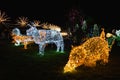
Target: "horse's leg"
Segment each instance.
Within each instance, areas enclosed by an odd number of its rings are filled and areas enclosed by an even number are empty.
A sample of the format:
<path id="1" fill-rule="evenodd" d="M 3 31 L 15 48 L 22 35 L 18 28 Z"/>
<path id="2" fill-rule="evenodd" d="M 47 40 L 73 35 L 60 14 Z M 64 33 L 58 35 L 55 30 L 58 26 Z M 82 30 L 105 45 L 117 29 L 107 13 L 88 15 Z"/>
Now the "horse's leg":
<path id="1" fill-rule="evenodd" d="M 60 45 L 61 51 L 62 54 L 64 51 L 64 42 L 62 40 Z"/>
<path id="2" fill-rule="evenodd" d="M 39 44 L 39 53 L 40 55 L 44 55 L 44 45 L 43 44 Z"/>
<path id="3" fill-rule="evenodd" d="M 55 45 L 56 43 L 57 48 L 56 52 L 59 52 L 60 48 L 60 42 L 56 42 Z"/>

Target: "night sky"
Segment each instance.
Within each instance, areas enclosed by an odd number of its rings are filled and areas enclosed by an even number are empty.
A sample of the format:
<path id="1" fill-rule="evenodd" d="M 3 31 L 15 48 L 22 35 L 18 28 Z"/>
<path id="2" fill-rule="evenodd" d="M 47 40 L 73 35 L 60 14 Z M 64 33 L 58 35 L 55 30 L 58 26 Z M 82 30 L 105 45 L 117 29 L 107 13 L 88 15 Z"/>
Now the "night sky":
<path id="1" fill-rule="evenodd" d="M 32 20 L 36 20 L 36 19 L 44 22 L 48 22 L 57 24 L 64 25 L 65 23 L 65 16 L 70 9 L 74 7 L 78 8 L 80 10 L 86 15 L 91 17 L 98 23 L 106 27 L 118 27 L 120 23 L 120 10 L 120 6 L 118 2 L 112 2 L 96 1 L 98 0 L 94 1 L 88 0 L 90 1 L 85 0 L 81 1 L 82 0 L 54 0 L 56 1 L 52 0 L 35 0 L 31 1 L 31 0 L 24 1 L 26 0 L 2 0 L 4 1 L 0 1 L 0 8 L 1 10 L 7 12 L 5 13 L 13 19 L 14 19 L 18 17 L 23 16 L 27 17 Z"/>

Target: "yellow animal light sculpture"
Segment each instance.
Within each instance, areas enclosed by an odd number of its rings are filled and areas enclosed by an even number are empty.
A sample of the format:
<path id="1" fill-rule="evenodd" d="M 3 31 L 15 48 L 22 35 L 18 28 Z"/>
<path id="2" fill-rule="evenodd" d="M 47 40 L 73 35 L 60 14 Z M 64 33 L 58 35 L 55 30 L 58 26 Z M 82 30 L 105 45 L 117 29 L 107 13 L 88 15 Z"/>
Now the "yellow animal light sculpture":
<path id="1" fill-rule="evenodd" d="M 24 49 L 27 49 L 27 45 L 31 43 L 33 43 L 32 38 L 31 36 L 20 36 L 16 35 L 12 37 L 13 39 L 13 44 L 14 42 L 16 46 L 19 45 L 20 45 L 20 43 L 24 45 Z"/>
<path id="2" fill-rule="evenodd" d="M 70 53 L 68 62 L 67 63 L 64 68 L 64 73 L 69 72 L 77 71 L 75 69 L 79 66 L 83 65 L 86 66 L 92 67 L 96 66 L 96 62 L 99 61 L 103 64 L 104 64 L 108 63 L 109 55 L 109 50 L 108 43 L 105 39 L 105 34 L 104 29 L 102 29 L 103 31 L 101 33 L 100 37 L 94 37 L 89 39 L 81 45 L 80 46 L 74 47 L 73 48 Z"/>
<path id="3" fill-rule="evenodd" d="M 13 40 L 12 43 L 16 44 L 14 45 L 16 46 L 20 46 L 18 45 L 23 44 L 24 45 L 24 49 L 27 49 L 27 45 L 34 42 L 32 36 L 23 35 L 21 34 L 19 29 L 18 28 L 14 28 L 11 33 L 11 36 Z"/>

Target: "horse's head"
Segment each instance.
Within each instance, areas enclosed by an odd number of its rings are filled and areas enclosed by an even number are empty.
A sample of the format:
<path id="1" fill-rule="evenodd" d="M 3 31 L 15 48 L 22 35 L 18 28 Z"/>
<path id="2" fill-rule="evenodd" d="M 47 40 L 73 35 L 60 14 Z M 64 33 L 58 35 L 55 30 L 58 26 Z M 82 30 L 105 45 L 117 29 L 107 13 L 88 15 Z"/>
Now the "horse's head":
<path id="1" fill-rule="evenodd" d="M 37 28 L 28 24 L 30 27 L 30 28 L 26 30 L 27 37 L 28 36 L 33 36 L 38 33 L 38 32 Z"/>

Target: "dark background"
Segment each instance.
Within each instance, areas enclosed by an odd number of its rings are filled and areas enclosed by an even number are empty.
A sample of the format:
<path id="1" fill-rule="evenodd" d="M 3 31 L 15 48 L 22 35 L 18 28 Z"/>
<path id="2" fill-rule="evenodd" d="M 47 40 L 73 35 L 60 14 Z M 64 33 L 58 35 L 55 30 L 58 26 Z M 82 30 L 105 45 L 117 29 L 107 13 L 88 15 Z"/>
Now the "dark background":
<path id="1" fill-rule="evenodd" d="M 32 19 L 37 20 L 35 19 L 45 22 L 49 22 L 61 25 L 63 26 L 65 23 L 66 18 L 65 16 L 71 8 L 75 7 L 80 10 L 86 15 L 92 17 L 95 21 L 95 22 L 100 24 L 104 26 L 109 28 L 110 27 L 115 27 L 119 28 L 120 16 L 119 7 L 119 3 L 114 1 L 94 1 L 88 0 L 90 1 L 85 0 L 81 1 L 82 0 L 8 0 L 10 1 L 5 0 L 4 1 L 0 1 L 0 8 L 1 10 L 6 12 L 8 16 L 9 16 L 13 19 L 17 18 L 18 17 L 23 16 L 27 17 L 32 20 Z"/>

